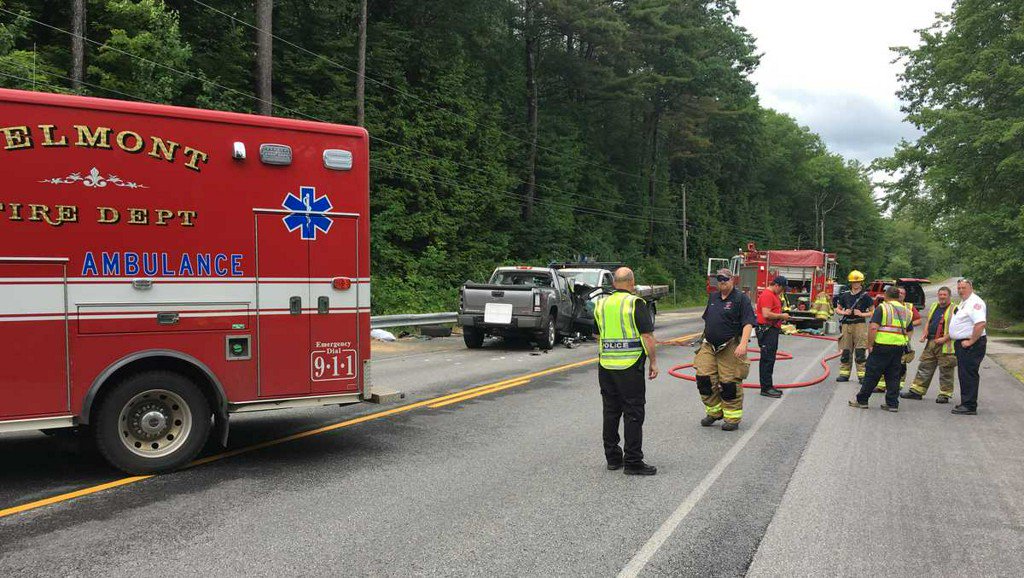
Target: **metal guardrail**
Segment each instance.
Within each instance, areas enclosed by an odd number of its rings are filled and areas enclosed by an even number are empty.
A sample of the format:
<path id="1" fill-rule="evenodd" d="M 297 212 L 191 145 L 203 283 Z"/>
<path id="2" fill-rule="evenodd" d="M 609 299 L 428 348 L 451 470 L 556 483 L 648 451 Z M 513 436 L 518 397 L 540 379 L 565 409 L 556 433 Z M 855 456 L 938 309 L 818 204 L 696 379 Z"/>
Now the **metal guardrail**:
<path id="1" fill-rule="evenodd" d="M 457 312 L 444 312 L 440 313 L 418 314 L 376 316 L 371 317 L 371 328 L 375 329 L 380 328 L 380 329 L 396 327 L 431 325 L 457 323 Z"/>

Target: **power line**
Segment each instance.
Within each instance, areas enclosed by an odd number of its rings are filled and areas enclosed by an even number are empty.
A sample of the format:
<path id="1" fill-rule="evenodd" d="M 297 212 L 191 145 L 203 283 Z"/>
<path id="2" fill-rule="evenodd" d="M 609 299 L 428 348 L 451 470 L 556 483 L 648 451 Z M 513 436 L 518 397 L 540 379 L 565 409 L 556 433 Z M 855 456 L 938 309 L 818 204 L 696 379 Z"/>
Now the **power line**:
<path id="1" fill-rule="evenodd" d="M 0 11 L 18 18 L 24 18 L 43 27 L 74 37 L 78 37 L 92 44 L 164 69 L 235 94 L 261 102 L 267 102 L 254 95 L 243 92 L 175 68 L 91 39 L 87 37 L 7 9 L 0 6 Z M 654 217 L 633 216 L 560 203 L 548 199 L 538 198 L 536 201 L 572 209 L 580 212 L 616 218 L 626 217 L 639 222 L 683 226 L 682 222 L 674 219 L 670 220 Z M 483 170 L 460 162 L 446 159 L 425 151 L 376 137 L 380 141 L 390 145 L 415 151 L 434 158 L 478 171 Z M 328 122 L 322 119 L 282 105 L 271 103 L 275 107 L 300 117 L 320 122 Z M 97 87 L 132 99 L 151 102 L 147 99 L 115 90 Z M 581 193 L 569 193 L 552 187 L 544 186 L 548 190 L 556 191 L 568 196 L 581 196 Z M 500 194 L 524 199 L 525 196 L 510 192 L 496 191 Z M 750 232 L 742 234 L 756 240 L 765 239 Z M 8 76 L 30 82 L 33 80 L 12 75 Z M 61 89 L 58 85 L 48 84 L 50 86 Z M 526 181 L 518 180 L 521 185 Z M 455 181 L 445 181 L 451 184 Z"/>
<path id="2" fill-rule="evenodd" d="M 133 100 L 143 101 L 152 104 L 160 104 L 160 103 L 137 96 L 91 83 L 82 80 L 82 84 L 86 86 L 121 96 Z M 71 77 L 50 71 L 37 69 L 33 70 L 30 68 L 12 61 L 5 63 L 26 71 L 32 71 L 37 74 L 43 74 L 57 78 L 72 81 Z M 65 87 L 50 83 L 46 83 L 46 85 L 63 91 Z M 31 83 L 33 79 L 26 78 L 10 75 L 6 75 Z"/>
<path id="3" fill-rule="evenodd" d="M 200 82 L 209 84 L 218 88 L 261 102 L 269 102 L 254 95 L 221 85 L 208 79 L 199 77 L 188 72 L 179 70 L 168 65 L 125 51 L 113 46 L 93 40 L 84 35 L 76 34 L 72 32 L 25 15 L 14 12 L 0 6 L 0 11 L 18 18 L 24 18 L 36 24 L 70 36 L 80 38 L 92 44 L 141 61 L 150 64 L 154 65 Z M 271 103 L 271 105 L 287 112 L 312 120 L 326 122 L 317 118 L 289 108 Z M 140 98 L 137 100 L 146 100 Z"/>
<path id="4" fill-rule="evenodd" d="M 467 116 L 440 106 L 413 93 L 401 89 L 363 74 L 362 78 L 396 93 L 461 119 L 479 127 L 480 123 Z M 360 77 L 358 72 L 345 65 L 274 34 L 270 31 L 270 36 L 278 41 L 312 56 L 335 67 Z M 200 0 L 192 0 L 197 4 L 258 32 L 267 33 L 263 29 L 216 8 Z M 647 181 L 648 177 L 641 174 L 632 173 L 583 159 L 574 159 L 575 162 L 600 168 L 604 170 Z M 494 124 L 489 127 L 494 128 L 501 133 L 527 145 L 533 145 L 530 141 L 512 133 L 504 130 Z M 538 149 L 543 150 L 559 155 L 566 155 L 563 151 L 537 144 Z M 680 184 L 673 181 L 654 178 L 654 181 L 669 185 Z"/>
<path id="5" fill-rule="evenodd" d="M 94 40 L 87 37 L 27 16 L 16 13 L 0 6 L 0 11 L 16 17 L 21 17 L 46 28 L 72 36 L 81 38 L 89 43 L 164 69 L 195 80 L 206 83 L 226 91 L 260 102 L 269 102 L 254 95 L 224 86 L 215 82 L 175 68 Z M 380 137 L 372 137 L 379 141 L 394 146 L 410 150 L 450 163 L 477 171 L 482 170 L 470 165 L 438 156 L 426 151 L 405 145 L 389 141 Z M 323 119 L 271 102 L 272 106 L 299 117 L 320 122 L 329 122 Z M 573 194 L 544 184 L 541 188 L 567 196 L 580 196 L 580 194 Z M 118 93 L 131 98 L 149 102 L 148 100 L 123 93 Z M 519 179 L 516 184 L 525 184 L 524 180 Z"/>
<path id="6" fill-rule="evenodd" d="M 517 193 L 497 190 L 491 191 L 468 185 L 446 178 L 423 173 L 414 173 L 405 168 L 384 162 L 374 162 L 373 167 L 391 171 L 394 174 L 400 174 L 412 178 L 425 179 L 435 182 L 471 191 L 485 193 L 492 193 L 521 199 L 524 195 Z M 577 212 L 598 216 L 649 223 L 651 219 L 647 217 L 614 212 L 605 210 L 566 204 L 549 199 L 543 198 L 535 200 L 540 203 L 571 209 Z M 657 224 L 681 226 L 682 222 L 674 219 L 656 218 L 653 220 Z"/>

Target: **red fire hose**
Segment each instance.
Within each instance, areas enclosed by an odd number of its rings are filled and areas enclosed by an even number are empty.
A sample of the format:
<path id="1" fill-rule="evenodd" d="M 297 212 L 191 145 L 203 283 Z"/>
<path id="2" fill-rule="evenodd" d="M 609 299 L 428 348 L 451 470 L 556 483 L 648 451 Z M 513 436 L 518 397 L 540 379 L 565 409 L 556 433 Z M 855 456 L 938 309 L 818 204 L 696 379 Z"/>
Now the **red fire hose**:
<path id="1" fill-rule="evenodd" d="M 784 384 L 774 384 L 777 389 L 785 389 L 806 387 L 820 383 L 827 379 L 830 374 L 830 369 L 826 363 L 840 356 L 841 352 L 827 356 L 819 362 L 825 371 L 821 375 L 813 379 L 801 382 Z M 674 377 L 685 380 L 695 382 L 697 378 L 693 375 L 682 373 L 682 371 L 693 367 L 693 362 L 672 367 L 668 373 Z M 794 334 L 793 337 L 799 337 L 837 342 L 838 338 L 805 334 Z M 793 360 L 793 355 L 784 351 L 777 351 L 776 360 Z M 745 388 L 760 388 L 760 383 L 745 383 L 741 384 Z M 755 357 L 750 360 L 755 362 L 761 358 Z"/>

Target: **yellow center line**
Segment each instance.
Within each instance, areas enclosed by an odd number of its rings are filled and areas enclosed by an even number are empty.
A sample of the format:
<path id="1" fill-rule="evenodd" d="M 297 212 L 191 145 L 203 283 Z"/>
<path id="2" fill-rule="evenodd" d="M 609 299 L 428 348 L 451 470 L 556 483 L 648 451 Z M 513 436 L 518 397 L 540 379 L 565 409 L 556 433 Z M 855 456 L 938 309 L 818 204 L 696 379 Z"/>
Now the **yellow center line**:
<path id="1" fill-rule="evenodd" d="M 481 396 L 530 383 L 528 378 L 523 380 L 515 381 L 506 384 L 493 387 L 480 391 L 475 392 L 462 396 L 443 401 L 429 405 L 430 408 L 438 408 Z"/>
<path id="2" fill-rule="evenodd" d="M 0 510 L 0 518 L 39 508 L 61 502 L 96 493 L 106 490 L 138 482 L 153 477 L 151 474 L 144 476 L 136 476 L 123 478 L 107 483 L 90 487 L 40 500 Z"/>
<path id="3" fill-rule="evenodd" d="M 314 429 L 216 454 L 193 461 L 185 467 L 191 468 L 262 449 L 344 428 L 425 407 L 442 407 L 449 404 L 509 388 L 523 385 L 535 378 L 589 365 L 599 361 L 595 358 L 553 367 L 548 369 L 487 384 L 374 413 Z M 11 507 L 0 509 L 1 518 L 86 496 L 150 479 L 155 475 L 143 475 L 126 477 L 102 484 Z M 675 339 L 670 342 L 691 338 L 698 334 L 692 334 Z"/>

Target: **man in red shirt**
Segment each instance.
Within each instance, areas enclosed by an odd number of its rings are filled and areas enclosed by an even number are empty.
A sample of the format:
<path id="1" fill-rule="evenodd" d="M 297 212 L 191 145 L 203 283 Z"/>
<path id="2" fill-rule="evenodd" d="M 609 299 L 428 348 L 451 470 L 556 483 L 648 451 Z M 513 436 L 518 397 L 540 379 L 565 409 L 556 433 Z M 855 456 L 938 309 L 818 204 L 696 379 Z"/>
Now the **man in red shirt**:
<path id="1" fill-rule="evenodd" d="M 756 310 L 758 325 L 756 333 L 760 349 L 759 376 L 762 396 L 777 398 L 782 397 L 782 391 L 773 386 L 773 375 L 777 352 L 781 325 L 789 319 L 789 313 L 782 313 L 782 304 L 779 296 L 785 291 L 788 281 L 784 276 L 777 276 L 769 287 L 762 291 L 757 300 Z"/>

